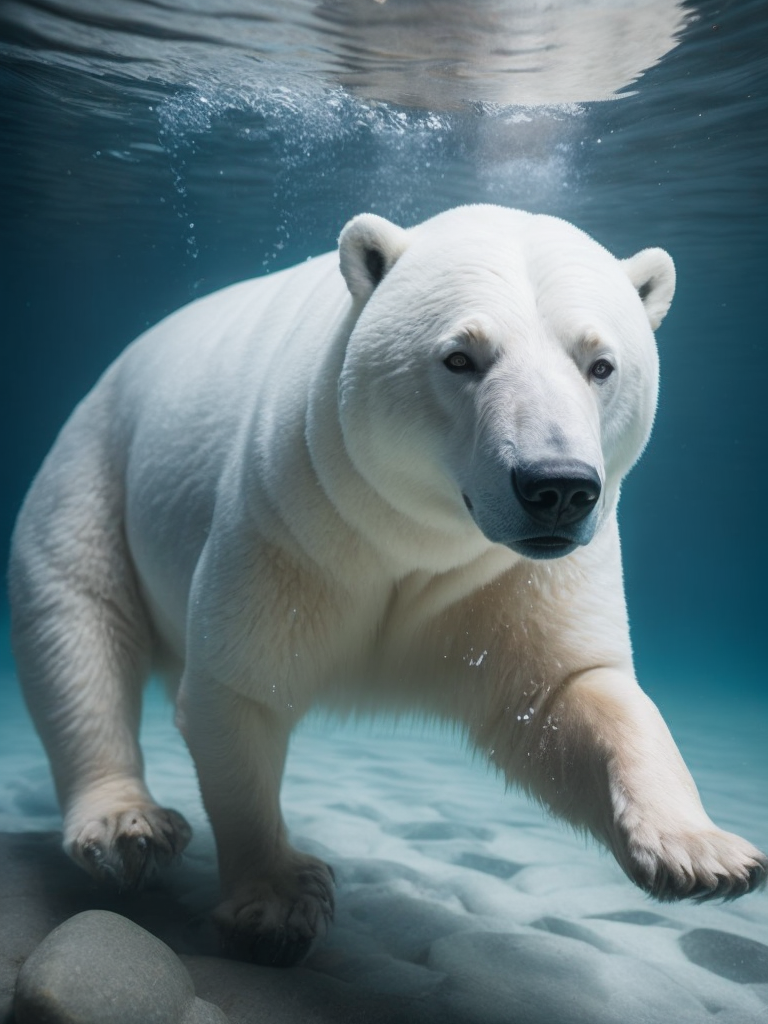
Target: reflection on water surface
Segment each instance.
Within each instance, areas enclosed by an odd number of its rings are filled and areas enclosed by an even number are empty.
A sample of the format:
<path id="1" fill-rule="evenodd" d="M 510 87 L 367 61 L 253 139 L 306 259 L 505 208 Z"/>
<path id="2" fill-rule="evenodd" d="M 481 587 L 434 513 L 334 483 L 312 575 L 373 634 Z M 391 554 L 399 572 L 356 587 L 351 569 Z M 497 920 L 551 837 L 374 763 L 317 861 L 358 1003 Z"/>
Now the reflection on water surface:
<path id="1" fill-rule="evenodd" d="M 276 75 L 299 74 L 327 84 L 337 83 L 368 99 L 440 110 L 477 102 L 507 105 L 548 105 L 609 99 L 630 85 L 674 47 L 687 18 L 681 3 L 671 0 L 472 0 L 281 0 L 196 2 L 192 0 L 12 0 L 4 5 L 0 19 L 13 52 L 34 50 L 45 63 L 189 86 L 213 75 L 220 84 L 246 86 Z"/>

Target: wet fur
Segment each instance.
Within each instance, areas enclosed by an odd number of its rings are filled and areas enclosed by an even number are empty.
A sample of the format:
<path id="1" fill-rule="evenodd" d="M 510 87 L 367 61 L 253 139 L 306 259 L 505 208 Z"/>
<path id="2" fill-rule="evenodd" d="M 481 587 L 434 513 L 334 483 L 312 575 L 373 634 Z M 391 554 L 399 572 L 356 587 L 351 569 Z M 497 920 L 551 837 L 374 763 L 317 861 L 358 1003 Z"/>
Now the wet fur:
<path id="1" fill-rule="evenodd" d="M 631 879 L 658 899 L 735 897 L 763 883 L 767 861 L 754 847 L 711 823 L 664 722 L 635 681 L 624 602 L 616 511 L 620 481 L 640 452 L 651 428 L 656 392 L 654 328 L 666 312 L 674 283 L 669 257 L 649 249 L 622 265 L 576 229 L 551 219 L 480 207 L 451 212 L 408 233 L 370 215 L 353 221 L 341 237 L 341 277 L 335 253 L 266 279 L 235 286 L 181 310 L 128 349 L 72 415 L 29 492 L 15 532 L 10 573 L 14 650 L 27 701 L 48 752 L 64 817 L 64 847 L 92 875 L 128 888 L 182 852 L 190 835 L 179 813 L 157 807 L 145 785 L 137 737 L 142 687 L 151 670 L 164 672 L 177 696 L 178 722 L 193 755 L 219 852 L 222 901 L 215 915 L 232 955 L 283 965 L 302 958 L 333 917 L 333 878 L 329 866 L 290 847 L 278 794 L 290 731 L 312 706 L 413 709 L 457 723 L 508 779 L 608 847 Z M 509 462 L 555 442 L 598 465 L 604 487 L 591 541 L 560 560 L 531 561 L 483 535 L 517 528 L 509 490 Z M 454 388 L 437 357 L 460 318 L 464 337 L 497 359 L 474 402 Z M 580 361 L 606 335 L 624 363 L 611 393 L 585 384 Z M 567 267 L 553 287 L 548 268 Z"/>

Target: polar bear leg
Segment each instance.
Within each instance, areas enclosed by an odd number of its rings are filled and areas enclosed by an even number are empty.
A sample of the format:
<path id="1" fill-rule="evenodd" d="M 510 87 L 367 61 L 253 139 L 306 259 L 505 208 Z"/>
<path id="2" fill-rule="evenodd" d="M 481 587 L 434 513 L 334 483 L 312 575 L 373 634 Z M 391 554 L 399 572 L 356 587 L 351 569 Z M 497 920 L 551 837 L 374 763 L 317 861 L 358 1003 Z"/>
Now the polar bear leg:
<path id="1" fill-rule="evenodd" d="M 507 771 L 574 825 L 588 828 L 611 849 L 624 871 L 640 887 L 659 900 L 735 898 L 764 884 L 768 862 L 762 853 L 742 838 L 717 828 L 704 811 L 696 786 L 659 712 L 631 677 L 614 670 L 598 669 L 580 674 L 565 684 L 539 734 L 529 731 L 523 765 L 517 754 Z"/>
<path id="2" fill-rule="evenodd" d="M 182 852 L 192 834 L 181 814 L 157 806 L 144 784 L 143 760 L 138 743 L 141 693 L 147 666 L 147 651 L 138 649 L 135 632 L 128 628 L 124 615 L 100 599 L 68 589 L 41 608 L 32 600 L 16 606 L 14 617 L 14 647 L 19 674 L 30 710 L 48 753 L 63 815 L 63 846 L 72 859 L 99 880 L 111 882 L 122 888 L 137 888 L 150 874 Z"/>
<path id="3" fill-rule="evenodd" d="M 33 511 L 18 528 L 9 574 L 12 598 L 12 638 L 18 673 L 29 708 L 48 754 L 63 815 L 63 844 L 67 853 L 95 878 L 126 888 L 136 888 L 158 867 L 174 858 L 189 843 L 190 828 L 178 812 L 158 807 L 146 788 L 138 736 L 142 688 L 149 669 L 151 642 L 146 619 L 123 542 L 94 527 L 68 534 Z M 83 499 L 78 506 L 90 511 Z"/>
<path id="4" fill-rule="evenodd" d="M 149 656 L 142 632 L 131 627 L 124 611 L 97 596 L 86 595 L 69 586 L 48 588 L 47 601 L 44 594 L 30 594 L 25 602 L 16 602 L 14 613 L 14 649 L 20 678 L 29 707 L 48 753 L 63 814 L 63 844 L 67 853 L 96 879 L 135 889 L 154 871 L 180 854 L 192 834 L 182 815 L 157 806 L 144 784 L 143 760 L 138 743 L 141 696 Z"/>
<path id="5" fill-rule="evenodd" d="M 213 915 L 221 930 L 225 953 L 237 958 L 277 966 L 289 966 L 305 958 L 316 938 L 323 936 L 334 914 L 333 875 L 329 866 L 316 858 L 296 850 L 289 844 L 278 800 L 289 737 L 295 718 L 277 712 L 215 683 L 185 680 L 180 691 L 178 722 L 190 748 L 198 772 L 203 799 L 211 821 L 217 846 L 223 900 Z"/>

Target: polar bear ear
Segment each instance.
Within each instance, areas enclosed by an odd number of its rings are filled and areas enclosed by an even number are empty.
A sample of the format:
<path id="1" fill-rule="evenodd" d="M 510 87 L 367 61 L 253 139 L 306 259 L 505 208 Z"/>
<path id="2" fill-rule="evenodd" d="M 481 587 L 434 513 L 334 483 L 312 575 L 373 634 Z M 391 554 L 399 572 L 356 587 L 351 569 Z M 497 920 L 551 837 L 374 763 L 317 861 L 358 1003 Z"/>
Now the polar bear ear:
<path id="1" fill-rule="evenodd" d="M 622 261 L 623 266 L 645 307 L 652 328 L 654 332 L 664 318 L 671 304 L 675 289 L 676 275 L 674 264 L 668 253 L 660 248 L 650 248 L 641 251 L 631 258 Z"/>
<path id="2" fill-rule="evenodd" d="M 349 221 L 343 229 L 339 239 L 340 270 L 354 299 L 366 301 L 406 248 L 407 242 L 407 231 L 381 217 L 373 214 L 361 214 Z"/>

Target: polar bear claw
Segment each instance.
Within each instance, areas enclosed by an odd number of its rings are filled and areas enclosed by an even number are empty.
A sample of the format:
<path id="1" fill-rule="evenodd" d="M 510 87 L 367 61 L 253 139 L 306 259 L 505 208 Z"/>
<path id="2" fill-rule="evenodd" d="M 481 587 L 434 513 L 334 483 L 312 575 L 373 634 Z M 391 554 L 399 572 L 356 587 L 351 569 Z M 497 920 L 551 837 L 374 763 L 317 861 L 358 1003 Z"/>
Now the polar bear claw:
<path id="1" fill-rule="evenodd" d="M 719 899 L 732 900 L 765 886 L 768 860 L 760 851 L 737 835 L 713 827 L 705 830 L 680 832 L 656 836 L 653 841 L 629 841 L 626 855 L 627 873 L 639 886 L 657 900 L 665 902 L 687 899 L 702 902 Z"/>
<path id="2" fill-rule="evenodd" d="M 87 821 L 79 827 L 65 827 L 65 834 L 74 832 L 73 838 L 65 838 L 65 847 L 72 858 L 98 880 L 114 885 L 121 890 L 136 890 L 163 868 L 179 857 L 191 839 L 191 828 L 181 814 L 174 810 L 151 806 L 133 808 Z"/>
<path id="3" fill-rule="evenodd" d="M 265 878 L 253 885 L 249 893 L 225 901 L 214 911 L 214 918 L 220 930 L 222 949 L 227 956 L 265 965 L 284 967 L 295 965 L 305 959 L 316 941 L 325 934 L 334 917 L 334 876 L 330 866 L 313 857 L 296 854 L 289 869 L 280 874 Z"/>

